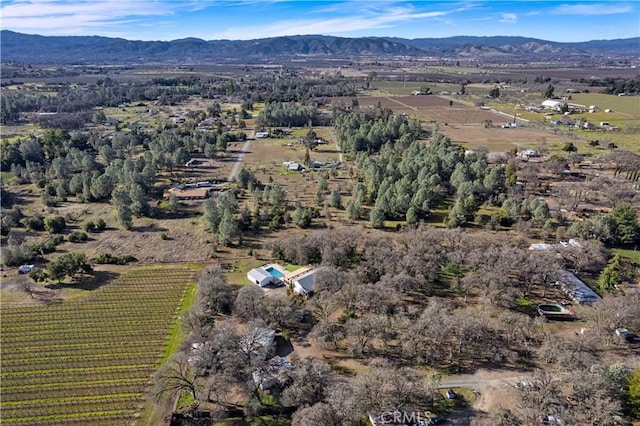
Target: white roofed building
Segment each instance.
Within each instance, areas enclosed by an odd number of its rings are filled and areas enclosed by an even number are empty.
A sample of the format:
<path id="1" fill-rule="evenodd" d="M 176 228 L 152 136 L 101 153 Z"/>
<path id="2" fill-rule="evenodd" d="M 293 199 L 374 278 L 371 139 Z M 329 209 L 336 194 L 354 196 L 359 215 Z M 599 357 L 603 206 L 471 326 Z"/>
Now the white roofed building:
<path id="1" fill-rule="evenodd" d="M 250 270 L 247 274 L 247 279 L 251 282 L 260 286 L 260 287 L 264 287 L 270 284 L 274 281 L 274 276 L 262 268 L 255 268 Z"/>

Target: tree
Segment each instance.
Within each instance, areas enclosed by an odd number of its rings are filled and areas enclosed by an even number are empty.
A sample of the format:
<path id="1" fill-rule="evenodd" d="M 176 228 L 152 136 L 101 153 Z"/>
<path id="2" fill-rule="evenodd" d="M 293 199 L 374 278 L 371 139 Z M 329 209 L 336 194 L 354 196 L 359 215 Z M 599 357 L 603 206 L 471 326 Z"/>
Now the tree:
<path id="1" fill-rule="evenodd" d="M 285 199 L 285 194 L 284 190 L 282 186 L 276 184 L 271 187 L 268 198 L 269 202 L 272 206 L 280 206 L 284 203 Z"/>
<path id="2" fill-rule="evenodd" d="M 368 314 L 361 317 L 349 319 L 345 324 L 346 337 L 349 342 L 349 349 L 351 353 L 357 356 L 361 356 L 369 351 L 372 347 L 374 339 L 382 333 L 387 324 L 386 317 L 381 315 Z"/>
<path id="3" fill-rule="evenodd" d="M 238 173 L 236 180 L 238 187 L 245 189 L 248 187 L 249 183 L 250 182 L 254 180 L 253 174 L 245 168 L 243 166 Z"/>
<path id="4" fill-rule="evenodd" d="M 203 390 L 203 377 L 195 374 L 195 369 L 191 368 L 189 364 L 189 360 L 186 354 L 180 352 L 174 356 L 162 367 L 157 372 L 154 376 L 154 394 L 158 400 L 165 394 L 186 391 L 190 394 L 194 401 L 200 401 L 200 394 Z"/>
<path id="5" fill-rule="evenodd" d="M 614 239 L 615 237 L 616 242 L 623 244 L 638 244 L 640 241 L 640 224 L 639 226 L 637 215 L 633 207 L 628 203 L 619 203 L 608 216 L 612 220 Z"/>
<path id="6" fill-rule="evenodd" d="M 210 265 L 205 267 L 199 275 L 198 280 L 198 302 L 207 310 L 216 314 L 230 314 L 234 303 L 235 296 L 233 287 L 227 282 L 226 275 L 219 265 Z"/>
<path id="7" fill-rule="evenodd" d="M 622 270 L 621 259 L 620 254 L 616 254 L 613 258 L 605 268 L 600 275 L 598 280 L 598 284 L 602 292 L 610 292 L 617 288 L 618 285 L 622 283 Z"/>
<path id="8" fill-rule="evenodd" d="M 224 246 L 230 246 L 234 237 L 237 235 L 237 227 L 232 214 L 226 208 L 219 223 L 217 235 L 218 243 Z"/>
<path id="9" fill-rule="evenodd" d="M 333 426 L 342 424 L 339 417 L 331 405 L 323 402 L 319 402 L 311 406 L 303 406 L 293 413 L 291 426 L 306 426 L 310 425 L 319 426 Z"/>
<path id="10" fill-rule="evenodd" d="M 627 400 L 629 405 L 629 410 L 632 416 L 636 418 L 640 418 L 640 369 L 636 369 L 631 375 L 628 382 Z"/>
<path id="11" fill-rule="evenodd" d="M 313 218 L 313 210 L 307 207 L 303 207 L 300 202 L 296 202 L 296 206 L 293 214 L 292 215 L 292 219 L 294 224 L 301 228 L 306 228 L 310 226 Z"/>
<path id="12" fill-rule="evenodd" d="M 321 361 L 310 357 L 293 361 L 293 368 L 290 373 L 291 383 L 282 393 L 282 402 L 287 405 L 292 406 L 310 405 L 324 400 L 327 392 L 333 380 L 333 376 L 329 367 Z"/>
<path id="13" fill-rule="evenodd" d="M 339 209 L 342 208 L 342 203 L 340 191 L 336 188 L 335 188 L 331 191 L 330 196 L 330 205 L 335 208 Z"/>
<path id="14" fill-rule="evenodd" d="M 385 218 L 385 214 L 382 210 L 377 208 L 373 208 L 370 212 L 370 222 L 373 228 L 382 228 L 384 223 Z"/>
<path id="15" fill-rule="evenodd" d="M 79 272 L 87 273 L 91 273 L 93 270 L 85 254 L 84 253 L 70 252 L 62 255 L 47 265 L 47 270 L 51 278 L 60 282 L 67 276 L 73 279 Z"/>
<path id="16" fill-rule="evenodd" d="M 49 217 L 44 220 L 44 226 L 46 231 L 52 234 L 58 234 L 62 232 L 66 226 L 66 219 L 62 216 L 55 216 L 53 217 Z"/>
<path id="17" fill-rule="evenodd" d="M 495 87 L 490 90 L 489 95 L 490 97 L 495 99 L 500 97 L 500 91 L 498 87 Z"/>
<path id="18" fill-rule="evenodd" d="M 128 195 L 131 201 L 129 205 L 132 214 L 139 217 L 148 213 L 149 207 L 148 201 L 145 189 L 138 183 L 133 183 L 127 187 Z"/>
<path id="19" fill-rule="evenodd" d="M 555 89 L 553 85 L 551 84 L 549 84 L 549 85 L 546 89 L 544 96 L 545 99 L 549 99 L 554 97 L 554 93 Z"/>
<path id="20" fill-rule="evenodd" d="M 360 219 L 360 212 L 361 208 L 360 203 L 358 200 L 349 200 L 347 203 L 347 217 L 351 220 L 356 220 Z"/>
<path id="21" fill-rule="evenodd" d="M 170 212 L 174 213 L 174 214 L 178 212 L 180 208 L 180 203 L 179 199 L 174 195 L 176 194 L 171 194 L 168 200 L 168 207 Z"/>
<path id="22" fill-rule="evenodd" d="M 131 229 L 132 225 L 132 211 L 131 207 L 132 201 L 129 195 L 125 189 L 121 188 L 118 188 L 112 191 L 112 203 L 116 206 L 117 212 L 117 218 L 119 223 L 127 230 Z"/>
<path id="23" fill-rule="evenodd" d="M 233 308 L 234 313 L 245 320 L 249 320 L 263 317 L 265 293 L 258 285 L 249 285 L 240 289 L 236 298 Z"/>

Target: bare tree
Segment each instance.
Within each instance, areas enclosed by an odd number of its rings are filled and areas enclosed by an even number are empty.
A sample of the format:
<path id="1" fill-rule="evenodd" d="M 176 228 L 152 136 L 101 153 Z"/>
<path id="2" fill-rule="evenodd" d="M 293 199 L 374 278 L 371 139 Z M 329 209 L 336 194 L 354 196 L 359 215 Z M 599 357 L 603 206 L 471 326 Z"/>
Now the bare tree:
<path id="1" fill-rule="evenodd" d="M 293 362 L 294 367 L 290 374 L 291 380 L 291 384 L 282 392 L 282 402 L 287 405 L 293 406 L 310 405 L 324 400 L 327 392 L 333 380 L 333 376 L 329 367 L 321 361 L 309 357 L 304 359 L 294 359 Z"/>
<path id="2" fill-rule="evenodd" d="M 332 406 L 326 403 L 320 402 L 310 406 L 304 406 L 298 409 L 292 416 L 292 426 L 306 426 L 310 425 L 319 426 L 335 426 L 343 424 Z"/>
<path id="3" fill-rule="evenodd" d="M 584 316 L 587 323 L 588 332 L 585 337 L 592 335 L 595 344 L 606 346 L 622 342 L 615 334 L 616 328 L 626 328 L 632 330 L 640 330 L 640 295 L 637 293 L 630 293 L 623 296 L 606 296 L 600 301 L 593 304 L 591 309 L 585 311 Z"/>
<path id="4" fill-rule="evenodd" d="M 179 353 L 173 357 L 162 367 L 157 371 L 154 377 L 154 396 L 159 397 L 167 393 L 172 393 L 187 391 L 195 401 L 201 400 L 202 392 L 204 383 L 202 375 L 197 375 L 190 365 L 187 354 Z"/>
<path id="5" fill-rule="evenodd" d="M 227 281 L 225 273 L 218 265 L 209 265 L 202 270 L 198 277 L 198 302 L 203 305 L 204 309 L 215 314 L 230 314 L 235 298 L 234 289 Z"/>
<path id="6" fill-rule="evenodd" d="M 257 318 L 264 318 L 264 303 L 265 295 L 263 290 L 258 285 L 250 285 L 242 288 L 239 291 L 235 301 L 233 310 L 236 315 L 241 318 L 248 321 Z"/>
<path id="7" fill-rule="evenodd" d="M 314 296 L 308 301 L 306 307 L 310 310 L 313 315 L 315 319 L 320 321 L 328 319 L 331 315 L 337 311 L 339 307 L 338 305 L 330 293 L 324 292 L 319 292 L 321 293 L 314 292 Z"/>
<path id="8" fill-rule="evenodd" d="M 382 334 L 389 322 L 387 317 L 382 315 L 366 314 L 360 317 L 349 319 L 345 324 L 346 338 L 349 342 L 348 349 L 353 355 L 360 356 L 370 351 L 372 348 L 374 340 Z"/>
<path id="9" fill-rule="evenodd" d="M 415 412 L 434 402 L 439 396 L 437 386 L 439 378 L 435 376 L 424 379 L 422 375 L 410 369 L 400 369 L 393 367 L 386 363 L 374 364 L 370 369 L 359 375 L 349 384 L 339 384 L 331 388 L 328 400 L 335 410 L 343 419 L 347 420 L 346 424 L 357 424 L 357 419 L 369 413 L 379 413 L 396 411 L 405 412 Z"/>
<path id="10" fill-rule="evenodd" d="M 273 327 L 280 328 L 285 327 L 301 310 L 299 303 L 294 299 L 285 294 L 279 294 L 275 295 L 271 295 L 263 299 L 263 308 L 260 312 L 262 313 L 262 320 Z"/>
<path id="11" fill-rule="evenodd" d="M 330 318 L 323 318 L 315 325 L 311 332 L 310 336 L 317 341 L 326 347 L 331 344 L 334 349 L 338 349 L 338 344 L 344 339 L 345 335 L 344 328 L 336 323 Z"/>

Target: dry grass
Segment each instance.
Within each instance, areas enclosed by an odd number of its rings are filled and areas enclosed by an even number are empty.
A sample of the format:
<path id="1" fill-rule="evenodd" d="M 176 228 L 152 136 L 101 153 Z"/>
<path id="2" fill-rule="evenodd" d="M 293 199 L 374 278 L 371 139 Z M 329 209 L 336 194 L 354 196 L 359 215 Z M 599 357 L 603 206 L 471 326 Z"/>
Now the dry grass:
<path id="1" fill-rule="evenodd" d="M 468 148 L 486 148 L 491 152 L 505 152 L 515 148 L 536 148 L 539 144 L 543 142 L 550 145 L 555 144 L 563 144 L 567 142 L 575 142 L 575 140 L 566 136 L 552 134 L 542 129 L 526 127 L 521 127 L 513 129 L 504 129 L 500 127 L 486 128 L 481 125 L 450 125 L 446 126 L 440 126 L 439 130 L 454 142 L 459 143 Z"/>

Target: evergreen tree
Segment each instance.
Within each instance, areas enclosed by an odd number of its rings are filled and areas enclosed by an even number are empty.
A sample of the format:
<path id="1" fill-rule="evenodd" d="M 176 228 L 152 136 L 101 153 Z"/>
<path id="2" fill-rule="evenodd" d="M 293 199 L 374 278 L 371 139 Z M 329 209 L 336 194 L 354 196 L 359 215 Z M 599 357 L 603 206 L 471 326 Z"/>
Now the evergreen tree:
<path id="1" fill-rule="evenodd" d="M 218 243 L 224 246 L 230 246 L 233 238 L 237 235 L 237 228 L 233 217 L 229 210 L 225 210 L 220 221 L 217 234 Z"/>
<path id="2" fill-rule="evenodd" d="M 622 283 L 622 272 L 621 259 L 619 254 L 616 254 L 614 257 L 605 268 L 600 275 L 598 282 L 600 288 L 602 292 L 610 292 L 616 288 L 616 286 Z"/>
<path id="3" fill-rule="evenodd" d="M 549 99 L 554 97 L 554 95 L 555 87 L 551 84 L 550 83 L 546 90 L 544 94 L 545 99 Z"/>
<path id="4" fill-rule="evenodd" d="M 378 229 L 383 227 L 384 219 L 385 221 L 385 216 L 384 212 L 380 209 L 376 208 L 372 208 L 370 212 L 370 222 L 372 226 L 373 227 Z"/>
<path id="5" fill-rule="evenodd" d="M 338 209 L 342 208 L 342 203 L 340 191 L 336 188 L 335 188 L 331 191 L 330 196 L 330 205 L 335 208 L 339 208 Z"/>

